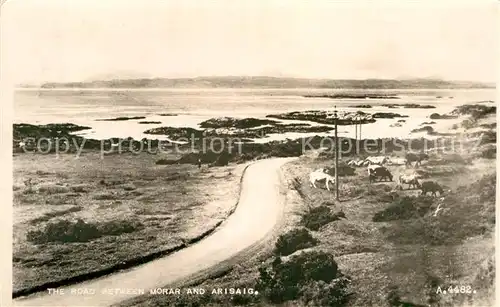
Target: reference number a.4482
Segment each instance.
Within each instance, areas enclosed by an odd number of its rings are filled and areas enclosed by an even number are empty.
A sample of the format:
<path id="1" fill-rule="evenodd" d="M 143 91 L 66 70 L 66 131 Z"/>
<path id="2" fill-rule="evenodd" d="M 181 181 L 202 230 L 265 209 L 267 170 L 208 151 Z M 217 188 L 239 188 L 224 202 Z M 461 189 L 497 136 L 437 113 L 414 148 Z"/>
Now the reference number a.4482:
<path id="1" fill-rule="evenodd" d="M 477 290 L 473 290 L 471 286 L 462 285 L 460 286 L 438 287 L 438 289 L 436 291 L 437 294 L 475 294 Z"/>

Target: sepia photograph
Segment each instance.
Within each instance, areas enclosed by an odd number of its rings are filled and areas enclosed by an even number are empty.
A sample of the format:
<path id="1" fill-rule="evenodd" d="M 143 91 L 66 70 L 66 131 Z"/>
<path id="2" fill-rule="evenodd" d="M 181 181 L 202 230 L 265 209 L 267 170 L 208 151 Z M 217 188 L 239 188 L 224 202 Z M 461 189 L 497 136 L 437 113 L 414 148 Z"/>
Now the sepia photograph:
<path id="1" fill-rule="evenodd" d="M 185 1 L 9 0 L 1 4 L 2 143 L 7 159 L 3 170 L 4 196 L 3 219 L 7 240 L 2 259 L 9 269 L 2 281 L 1 306 L 139 306 L 210 307 L 218 306 L 349 307 L 495 307 L 496 159 L 497 140 L 496 81 L 498 69 L 498 4 L 494 1 L 225 1 Z"/>

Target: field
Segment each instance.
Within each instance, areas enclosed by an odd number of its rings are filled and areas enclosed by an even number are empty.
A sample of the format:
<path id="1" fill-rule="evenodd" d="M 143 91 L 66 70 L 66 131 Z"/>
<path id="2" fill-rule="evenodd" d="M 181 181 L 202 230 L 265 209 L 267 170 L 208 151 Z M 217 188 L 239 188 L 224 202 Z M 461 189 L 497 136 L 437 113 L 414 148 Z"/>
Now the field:
<path id="1" fill-rule="evenodd" d="M 209 294 L 198 296 L 142 296 L 122 304 L 129 306 L 208 306 L 256 304 L 260 306 L 286 305 L 291 306 L 492 306 L 494 274 L 494 240 L 496 181 L 496 135 L 495 108 L 476 105 L 465 105 L 456 111 L 461 115 L 470 115 L 454 132 L 442 135 L 440 144 L 433 144 L 428 151 L 429 156 L 418 166 L 387 164 L 394 181 L 369 183 L 366 167 L 354 167 L 352 174 L 340 176 L 340 201 L 320 183 L 316 189 L 309 184 L 309 173 L 315 169 L 333 166 L 333 156 L 326 147 L 317 146 L 302 154 L 298 140 L 247 147 L 245 152 L 229 160 L 229 166 L 197 168 L 194 164 L 200 158 L 205 163 L 224 166 L 228 160 L 209 154 L 200 155 L 192 153 L 177 157 L 146 154 L 108 154 L 102 160 L 95 148 L 90 147 L 76 160 L 73 155 L 14 154 L 14 291 L 29 289 L 48 282 L 62 280 L 95 272 L 111 273 L 151 259 L 151 255 L 161 256 L 195 242 L 209 233 L 232 212 L 237 201 L 240 179 L 247 161 L 275 156 L 301 156 L 298 160 L 285 166 L 283 172 L 288 186 L 285 213 L 271 239 L 258 245 L 231 265 L 223 263 L 206 280 L 189 280 L 189 284 L 204 287 Z M 404 153 L 395 149 L 401 145 L 420 151 L 427 148 L 422 138 L 389 144 L 395 139 L 364 139 L 359 146 L 375 141 L 370 150 L 382 151 L 394 161 L 404 158 Z M 444 189 L 444 194 L 422 196 L 419 190 L 396 184 L 400 174 L 418 174 L 421 181 L 436 180 Z M 219 288 L 253 288 L 259 295 L 210 295 L 210 289 Z M 353 158 L 366 158 L 367 148 L 357 154 L 350 148 L 340 160 L 344 166 Z M 447 146 L 455 146 L 459 142 L 464 151 L 443 153 Z M 315 137 L 313 143 L 321 145 L 322 137 Z M 342 139 L 342 147 L 348 143 L 350 139 Z"/>
<path id="2" fill-rule="evenodd" d="M 105 269 L 150 255 L 177 248 L 195 241 L 205 235 L 227 217 L 235 206 L 239 195 L 239 184 L 245 164 L 235 164 L 228 166 L 210 168 L 204 165 L 200 170 L 194 165 L 155 165 L 156 161 L 164 157 L 143 153 L 136 155 L 131 154 L 109 155 L 101 159 L 98 151 L 86 151 L 77 160 L 72 153 L 58 157 L 54 154 L 14 154 L 14 192 L 13 285 L 14 291 L 31 288 L 48 282 L 62 280 L 83 274 Z"/>
<path id="3" fill-rule="evenodd" d="M 235 306 L 253 303 L 258 306 L 398 306 L 494 306 L 494 236 L 496 180 L 495 160 L 476 155 L 491 144 L 486 144 L 459 157 L 453 154 L 433 153 L 421 166 L 387 165 L 394 177 L 394 181 L 369 183 L 365 167 L 356 168 L 354 176 L 340 176 L 340 201 L 335 200 L 333 191 L 329 192 L 321 184 L 316 188 L 311 187 L 308 180 L 309 173 L 317 168 L 333 166 L 331 158 L 313 150 L 295 162 L 285 165 L 284 171 L 289 187 L 284 220 L 276 236 L 246 261 L 226 269 L 212 278 L 193 284 L 204 289 L 209 293 L 201 296 L 145 296 L 126 303 L 127 306 Z M 400 188 L 395 182 L 401 173 L 422 173 L 421 181 L 432 180 L 446 188 L 443 196 L 421 196 L 418 189 Z M 324 277 L 297 277 L 299 265 L 307 265 L 322 255 L 327 258 L 332 256 L 340 272 L 325 281 Z M 250 288 L 260 290 L 260 295 L 237 295 L 215 296 L 209 294 L 215 288 Z M 291 263 L 295 269 L 288 271 L 283 263 Z M 435 214 L 439 204 L 443 209 Z M 328 265 L 330 259 L 320 265 Z"/>

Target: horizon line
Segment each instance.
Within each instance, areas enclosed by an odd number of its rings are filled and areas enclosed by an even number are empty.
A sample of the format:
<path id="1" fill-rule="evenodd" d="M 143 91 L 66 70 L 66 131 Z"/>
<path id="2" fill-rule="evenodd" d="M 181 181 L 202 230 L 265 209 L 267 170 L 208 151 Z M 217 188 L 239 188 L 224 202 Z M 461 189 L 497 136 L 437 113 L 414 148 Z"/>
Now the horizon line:
<path id="1" fill-rule="evenodd" d="M 186 76 L 178 77 L 147 77 L 125 78 L 117 78 L 88 80 L 72 81 L 51 81 L 29 82 L 21 82 L 14 85 L 15 88 L 33 88 L 38 86 L 42 86 L 46 84 L 69 84 L 76 83 L 89 84 L 97 82 L 127 81 L 142 80 L 182 80 L 210 78 L 259 78 L 282 79 L 312 81 L 354 81 L 352 82 L 361 81 L 415 81 L 419 80 L 432 81 L 436 81 L 452 83 L 473 83 L 485 85 L 489 87 L 496 86 L 497 81 L 460 80 L 462 79 L 448 79 L 440 77 L 407 77 L 385 78 L 378 78 L 374 77 L 364 78 L 331 78 L 283 76 L 263 75 L 198 75 L 190 77 Z M 160 87 L 164 89 L 169 87 Z"/>

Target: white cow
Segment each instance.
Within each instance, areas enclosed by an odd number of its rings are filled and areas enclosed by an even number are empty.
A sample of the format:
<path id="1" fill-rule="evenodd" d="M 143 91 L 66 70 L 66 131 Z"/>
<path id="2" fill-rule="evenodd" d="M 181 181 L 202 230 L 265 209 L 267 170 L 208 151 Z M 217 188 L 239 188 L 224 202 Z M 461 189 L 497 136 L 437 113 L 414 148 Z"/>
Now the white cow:
<path id="1" fill-rule="evenodd" d="M 332 176 L 326 173 L 326 169 L 322 168 L 323 169 L 318 169 L 310 173 L 310 177 L 309 178 L 311 185 L 315 188 L 317 188 L 316 183 L 318 181 L 325 180 L 325 184 L 328 191 L 330 191 L 329 184 L 327 183 L 332 182 L 330 183 L 335 184 L 335 178 Z"/>
<path id="2" fill-rule="evenodd" d="M 406 159 L 402 158 L 392 158 L 386 163 L 389 165 L 406 165 Z"/>
<path id="3" fill-rule="evenodd" d="M 347 163 L 348 166 L 359 167 L 363 165 L 364 160 L 352 160 Z"/>
<path id="4" fill-rule="evenodd" d="M 370 156 L 365 159 L 365 162 L 369 162 L 369 164 L 376 164 L 381 165 L 385 164 L 388 160 L 388 158 L 384 156 Z"/>
<path id="5" fill-rule="evenodd" d="M 401 189 L 403 188 L 403 184 L 408 184 L 408 189 L 412 188 L 412 186 L 415 188 L 420 188 L 420 184 L 418 180 L 418 179 L 420 176 L 416 174 L 401 174 L 399 177 L 399 184 Z"/>

